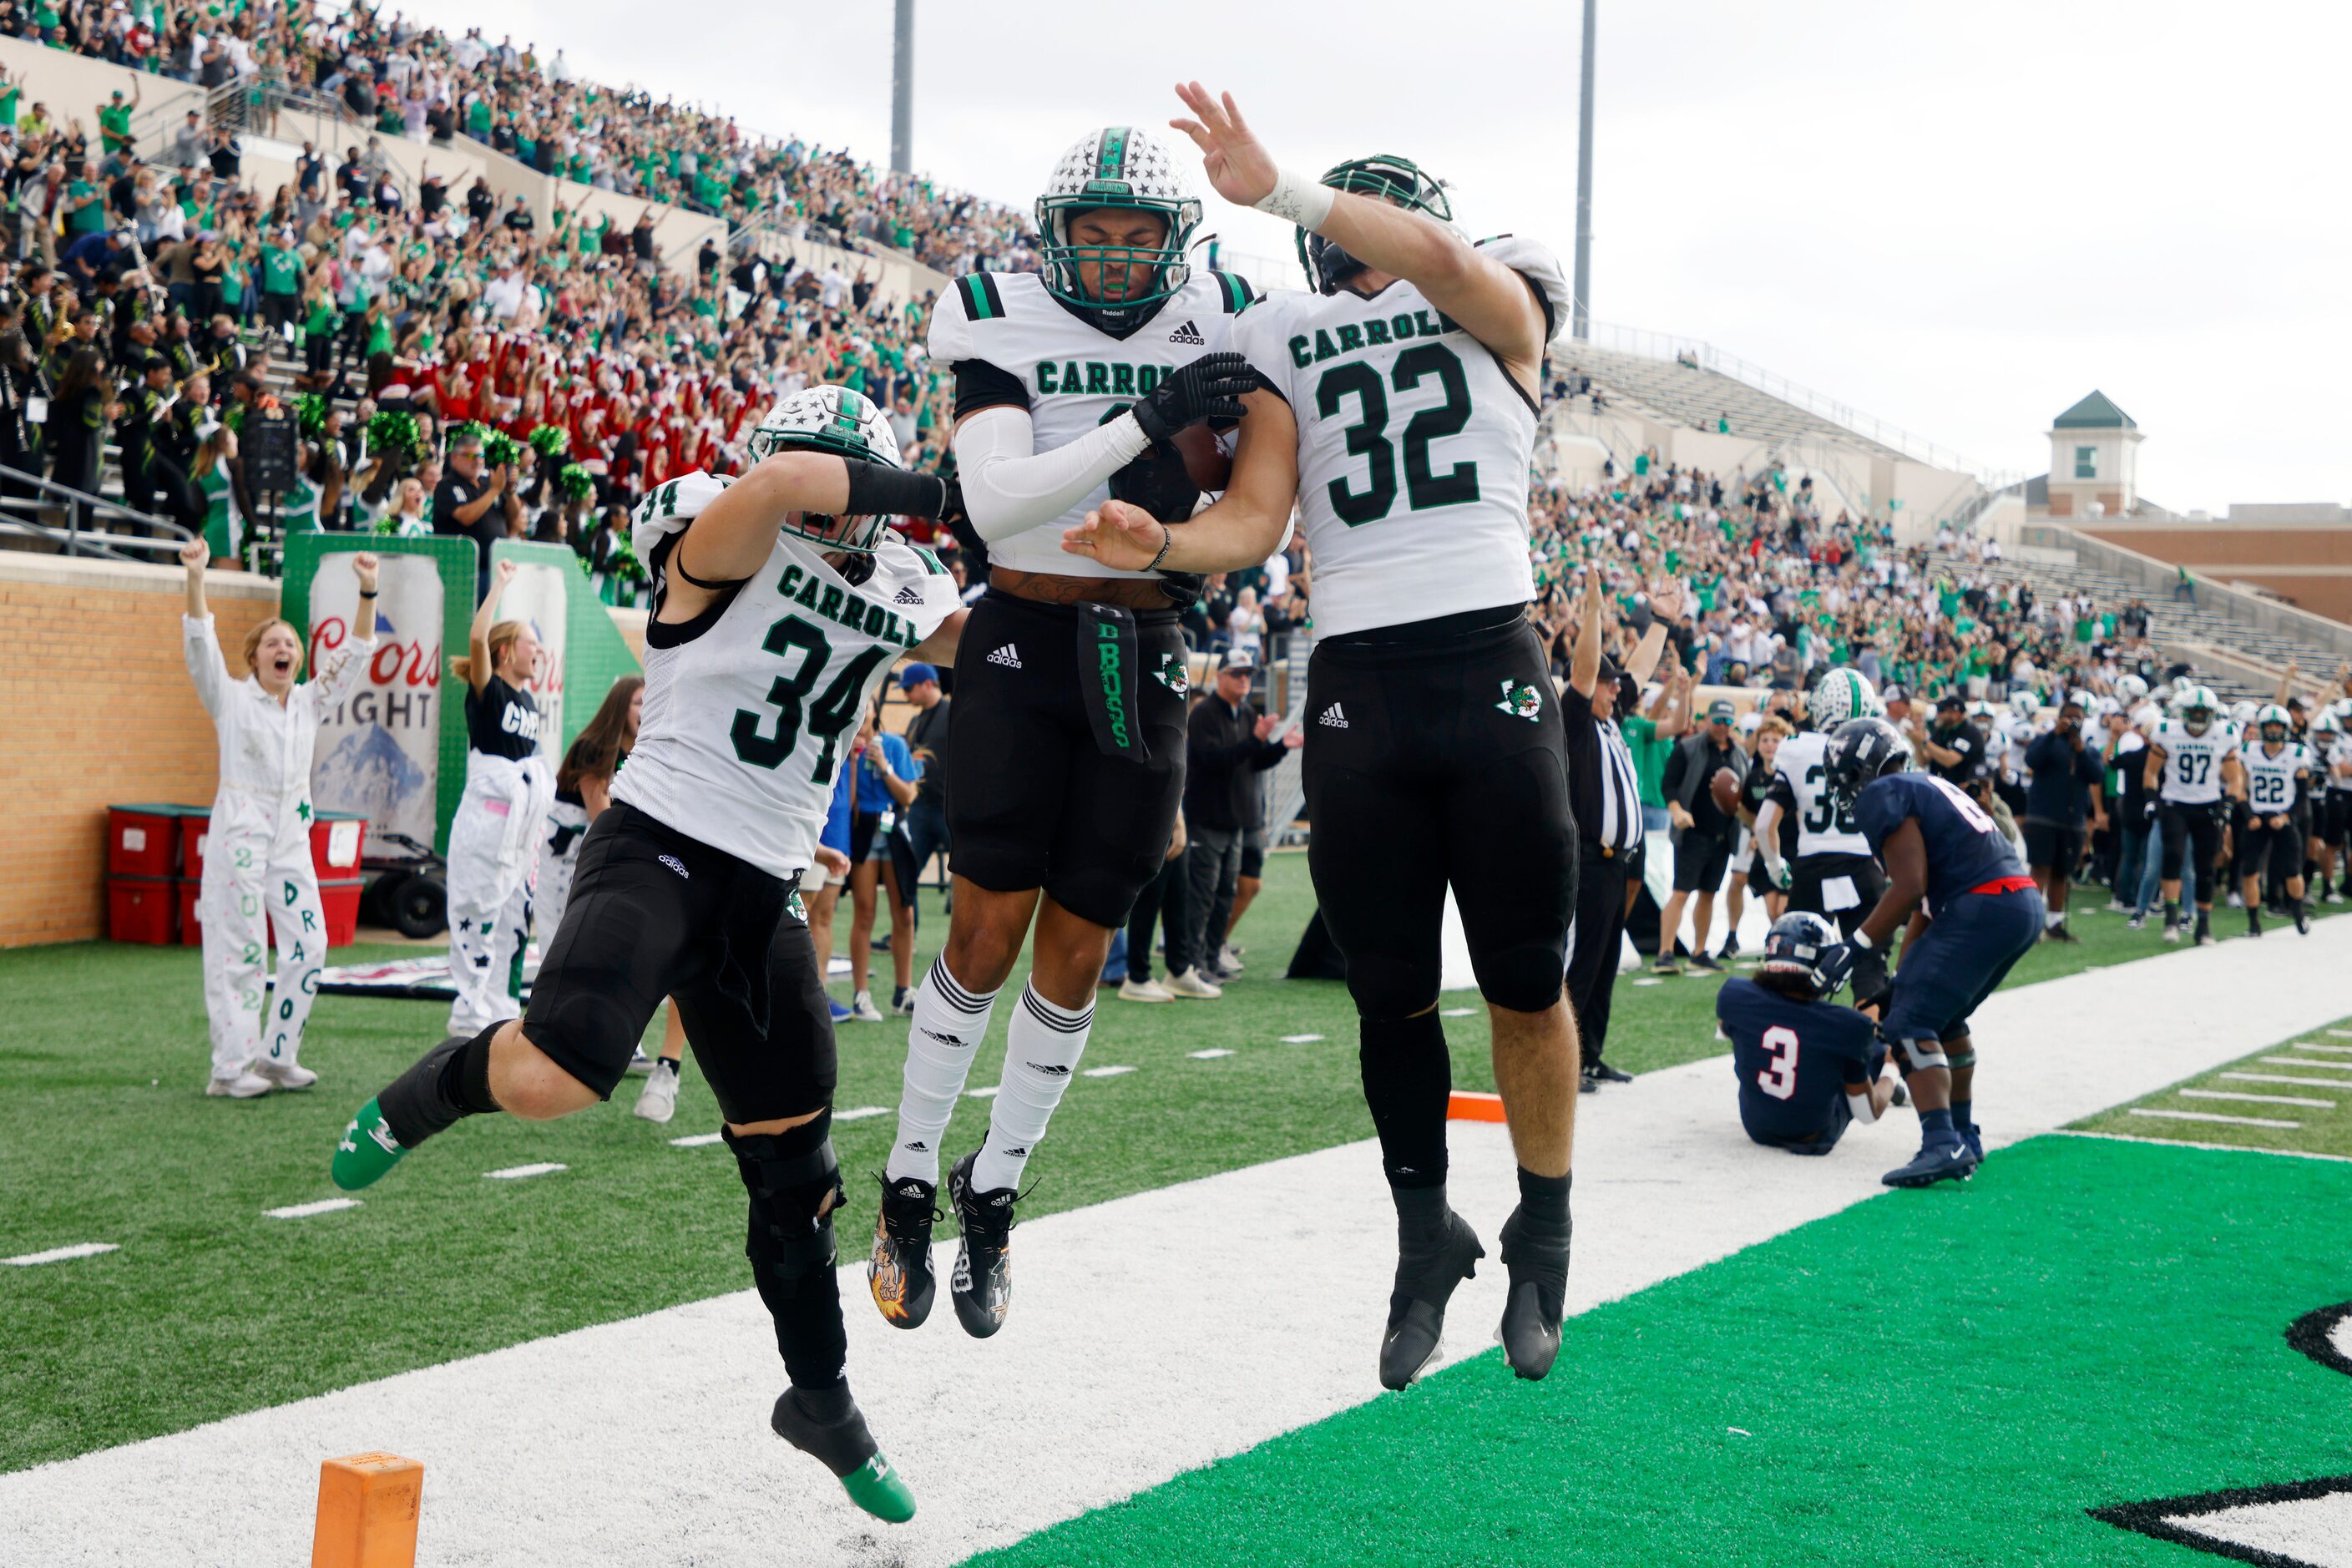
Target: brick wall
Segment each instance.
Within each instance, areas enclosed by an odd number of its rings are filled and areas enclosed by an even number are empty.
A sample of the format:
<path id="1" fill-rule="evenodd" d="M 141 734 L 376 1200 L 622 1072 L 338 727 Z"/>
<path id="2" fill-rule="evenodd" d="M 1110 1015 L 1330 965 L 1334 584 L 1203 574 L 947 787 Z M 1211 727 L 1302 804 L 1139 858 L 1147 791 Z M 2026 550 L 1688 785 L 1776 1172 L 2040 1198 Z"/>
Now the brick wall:
<path id="1" fill-rule="evenodd" d="M 0 710 L 7 714 L 14 742 L 0 750 L 0 843 L 5 846 L 6 876 L 0 878 L 0 947 L 85 939 L 104 935 L 105 809 L 109 804 L 159 801 L 209 803 L 215 783 L 216 738 L 186 672 L 180 638 L 184 574 L 178 569 L 0 552 Z M 276 584 L 217 572 L 206 583 L 220 639 L 233 660 L 249 626 L 276 612 Z"/>
<path id="2" fill-rule="evenodd" d="M 0 948 L 103 937 L 106 806 L 147 801 L 209 804 L 215 789 L 216 736 L 187 675 L 180 640 L 184 576 L 180 569 L 0 551 L 0 710 L 9 719 L 10 739 L 0 756 Z M 221 644 L 237 675 L 242 637 L 256 622 L 277 613 L 277 584 L 237 574 L 212 573 L 206 589 Z M 614 613 L 633 647 L 641 644 L 643 614 Z"/>

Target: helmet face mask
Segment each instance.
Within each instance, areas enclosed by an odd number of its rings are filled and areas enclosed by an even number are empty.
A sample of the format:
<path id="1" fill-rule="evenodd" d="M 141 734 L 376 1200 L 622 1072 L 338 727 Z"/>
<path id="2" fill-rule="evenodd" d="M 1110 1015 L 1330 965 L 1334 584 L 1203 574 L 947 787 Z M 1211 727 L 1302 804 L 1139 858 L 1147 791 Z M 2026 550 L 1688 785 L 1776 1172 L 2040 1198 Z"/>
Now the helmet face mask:
<path id="1" fill-rule="evenodd" d="M 1342 162 L 1324 173 L 1318 183 L 1331 189 L 1366 195 L 1451 225 L 1450 205 L 1441 183 L 1408 159 L 1388 153 Z M 1326 295 L 1337 292 L 1349 279 L 1365 269 L 1365 264 L 1331 240 L 1301 227 L 1297 230 L 1296 242 L 1299 261 L 1313 291 Z"/>
<path id="2" fill-rule="evenodd" d="M 1042 242 L 1043 282 L 1048 293 L 1066 305 L 1087 312 L 1104 331 L 1118 335 L 1135 331 L 1189 279 L 1191 268 L 1186 256 L 1203 213 L 1201 202 L 1164 145 L 1149 133 L 1134 127 L 1114 126 L 1099 130 L 1065 152 L 1034 210 Z M 1158 218 L 1158 234 L 1150 243 L 1139 243 L 1139 226 L 1120 224 L 1120 216 Z M 1090 214 L 1097 219 L 1090 235 L 1077 234 Z"/>
<path id="3" fill-rule="evenodd" d="M 2283 745 L 2290 737 L 2292 731 L 2292 718 L 2284 707 L 2276 704 L 2263 706 L 2257 716 L 2257 724 L 2262 741 L 2272 746 Z"/>
<path id="4" fill-rule="evenodd" d="M 845 387 L 821 384 L 793 394 L 764 416 L 747 440 L 747 449 L 754 463 L 784 451 L 811 450 L 893 468 L 904 467 L 894 433 L 877 406 L 861 394 Z M 813 512 L 793 512 L 780 525 L 780 529 L 827 550 L 871 554 L 887 529 L 885 516 L 840 516 Z"/>

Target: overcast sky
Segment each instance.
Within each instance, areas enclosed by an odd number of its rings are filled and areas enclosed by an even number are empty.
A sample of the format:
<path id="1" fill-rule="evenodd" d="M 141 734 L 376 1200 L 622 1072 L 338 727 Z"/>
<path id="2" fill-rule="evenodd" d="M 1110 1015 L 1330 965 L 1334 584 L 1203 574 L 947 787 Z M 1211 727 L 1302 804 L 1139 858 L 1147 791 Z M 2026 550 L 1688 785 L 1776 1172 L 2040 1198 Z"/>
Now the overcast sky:
<path id="1" fill-rule="evenodd" d="M 2352 221 L 2340 69 L 2352 44 L 2346 8 L 2316 3 L 2192 6 L 2169 0 L 1978 0 L 1963 7 L 1860 0 L 1602 2 L 1599 31 L 1592 309 L 1595 320 L 1696 338 L 2002 469 L 2045 471 L 2050 419 L 2095 386 L 2139 423 L 2142 491 L 2163 506 L 2221 511 L 2233 501 L 2351 500 Z M 1366 151 L 1404 153 L 1450 181 L 1460 223 L 1475 237 L 1509 229 L 1573 252 L 1580 14 L 1573 0 L 1305 5 L 1248 0 L 1055 7 L 919 1 L 915 163 L 946 182 L 1026 207 L 1061 150 L 1102 122 L 1165 123 L 1179 75 L 1232 91 L 1278 159 L 1307 173 Z M 413 15 L 565 50 L 576 73 L 694 99 L 745 124 L 887 159 L 890 0 L 761 6 L 717 0 L 407 0 Z M 1287 253 L 1290 231 L 1209 198 L 1209 224 L 1239 250 Z"/>

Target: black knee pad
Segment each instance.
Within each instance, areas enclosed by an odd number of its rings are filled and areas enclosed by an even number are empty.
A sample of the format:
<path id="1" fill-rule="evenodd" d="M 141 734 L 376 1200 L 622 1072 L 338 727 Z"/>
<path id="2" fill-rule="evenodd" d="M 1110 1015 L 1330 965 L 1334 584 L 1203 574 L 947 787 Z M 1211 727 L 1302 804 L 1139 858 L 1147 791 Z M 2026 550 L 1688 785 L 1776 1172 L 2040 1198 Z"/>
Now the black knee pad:
<path id="1" fill-rule="evenodd" d="M 1564 944 L 1543 942 L 1522 942 L 1498 952 L 1482 954 L 1473 951 L 1473 968 L 1485 1001 L 1512 1012 L 1538 1013 L 1552 1007 L 1562 993 L 1567 955 Z"/>
<path id="2" fill-rule="evenodd" d="M 747 1249 L 762 1298 L 798 1296 L 812 1273 L 830 1276 L 835 1259 L 832 1214 L 845 1197 L 829 1136 L 831 1115 L 829 1107 L 810 1121 L 780 1133 L 739 1135 L 722 1130 L 722 1137 L 736 1155 L 740 1175 L 750 1196 Z"/>

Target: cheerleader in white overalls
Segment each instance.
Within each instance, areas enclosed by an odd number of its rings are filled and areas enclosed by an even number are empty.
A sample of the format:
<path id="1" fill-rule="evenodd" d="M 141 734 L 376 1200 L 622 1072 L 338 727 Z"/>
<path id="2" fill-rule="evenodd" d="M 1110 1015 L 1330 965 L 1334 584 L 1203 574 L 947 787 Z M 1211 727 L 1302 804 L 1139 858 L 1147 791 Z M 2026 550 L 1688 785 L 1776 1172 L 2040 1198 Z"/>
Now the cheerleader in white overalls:
<path id="1" fill-rule="evenodd" d="M 469 628 L 469 654 L 450 661 L 451 672 L 464 681 L 468 748 L 466 786 L 448 835 L 447 870 L 450 962 L 455 994 L 447 1033 L 467 1037 L 520 1014 L 521 959 L 530 924 L 531 877 L 554 787 L 554 770 L 540 751 L 541 714 L 528 688 L 538 668 L 541 647 L 528 622 L 496 619 L 497 605 L 517 570 L 513 562 L 499 562 L 489 589 Z"/>

